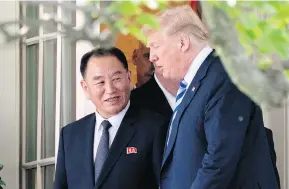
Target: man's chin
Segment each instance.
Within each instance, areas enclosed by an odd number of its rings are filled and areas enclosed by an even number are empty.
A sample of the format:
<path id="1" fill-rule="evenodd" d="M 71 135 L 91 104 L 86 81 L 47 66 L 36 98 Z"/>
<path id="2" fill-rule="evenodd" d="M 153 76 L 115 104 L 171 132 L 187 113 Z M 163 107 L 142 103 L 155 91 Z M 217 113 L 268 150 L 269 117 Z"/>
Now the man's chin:
<path id="1" fill-rule="evenodd" d="M 115 115 L 121 112 L 124 108 L 124 106 L 120 105 L 112 105 L 107 108 L 107 113 L 108 111 L 111 115 Z"/>
<path id="2" fill-rule="evenodd" d="M 163 72 L 162 76 L 166 79 L 172 79 L 172 76 L 170 72 Z"/>

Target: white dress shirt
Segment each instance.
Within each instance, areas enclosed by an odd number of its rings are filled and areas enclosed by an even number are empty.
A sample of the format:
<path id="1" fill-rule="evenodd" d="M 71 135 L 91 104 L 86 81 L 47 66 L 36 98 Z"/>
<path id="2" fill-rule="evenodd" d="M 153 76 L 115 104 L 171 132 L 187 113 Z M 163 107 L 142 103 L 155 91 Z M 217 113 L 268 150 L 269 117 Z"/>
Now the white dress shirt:
<path id="1" fill-rule="evenodd" d="M 129 101 L 125 108 L 119 113 L 107 119 L 103 118 L 98 112 L 95 112 L 96 118 L 95 128 L 94 135 L 94 143 L 93 160 L 95 160 L 96 155 L 98 146 L 102 135 L 103 129 L 102 125 L 101 124 L 103 120 L 108 120 L 112 126 L 111 127 L 109 130 L 109 147 L 111 147 L 113 141 L 119 128 L 122 121 L 130 105 L 130 101 Z"/>
<path id="2" fill-rule="evenodd" d="M 187 83 L 187 88 L 189 87 L 195 76 L 198 70 L 202 64 L 208 56 L 212 51 L 213 49 L 209 46 L 204 47 L 201 51 L 195 58 L 191 64 L 184 78 L 184 79 Z"/>
<path id="3" fill-rule="evenodd" d="M 176 97 L 174 96 L 165 89 L 160 82 L 157 77 L 155 73 L 154 76 L 154 77 L 158 85 L 164 94 L 169 104 L 172 109 L 173 110 L 174 110 L 176 103 L 175 99 Z"/>

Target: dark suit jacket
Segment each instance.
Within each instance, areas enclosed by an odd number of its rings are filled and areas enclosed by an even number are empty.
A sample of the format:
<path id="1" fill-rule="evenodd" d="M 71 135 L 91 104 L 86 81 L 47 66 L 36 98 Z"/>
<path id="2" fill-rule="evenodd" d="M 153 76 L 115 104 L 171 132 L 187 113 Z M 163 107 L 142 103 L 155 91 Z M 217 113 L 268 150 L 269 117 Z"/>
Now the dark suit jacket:
<path id="1" fill-rule="evenodd" d="M 160 88 L 157 83 L 154 77 L 151 78 L 151 79 L 140 87 L 133 90 L 131 94 L 131 103 L 132 103 L 141 107 L 158 113 L 168 118 L 169 120 L 171 117 L 173 112 L 165 96 Z M 276 178 L 277 178 L 279 189 L 280 187 L 280 180 L 279 175 L 276 164 L 276 153 L 274 147 L 274 145 L 273 134 L 271 130 L 267 128 L 265 128 L 266 134 L 268 141 L 268 145 L 269 143 L 271 157 L 274 168 Z"/>
<path id="2" fill-rule="evenodd" d="M 145 110 L 134 107 L 131 105 L 122 122 L 110 149 L 109 155 L 104 165 L 95 187 L 94 184 L 94 171 L 93 148 L 95 121 L 95 113 L 91 114 L 63 128 L 60 135 L 55 182 L 55 189 L 144 189 L 157 189 L 158 185 L 161 160 L 165 138 L 165 133 L 164 128 L 168 123 L 161 115 Z M 126 147 L 133 147 L 137 148 L 137 154 L 127 154 Z"/>
<path id="3" fill-rule="evenodd" d="M 151 79 L 144 84 L 138 88 L 134 89 L 131 93 L 131 103 L 146 109 L 153 111 L 166 117 L 170 119 L 172 114 L 172 110 L 164 94 L 158 85 L 154 77 L 151 78 Z"/>
<path id="4" fill-rule="evenodd" d="M 266 128 L 265 127 L 266 134 L 268 141 L 268 145 L 269 143 L 271 157 L 274 168 L 276 179 L 277 179 L 279 188 L 281 188 L 280 178 L 279 175 L 276 163 L 277 161 L 276 153 L 275 151 L 274 144 L 274 140 L 273 133 L 270 129 Z"/>
<path id="5" fill-rule="evenodd" d="M 177 189 L 181 188 L 200 189 L 274 189 L 278 188 L 277 180 L 275 176 L 274 168 L 270 154 L 270 150 L 263 122 L 261 109 L 245 95 L 237 89 L 226 73 L 219 58 L 214 56 L 212 52 L 206 59 L 201 66 L 189 87 L 181 103 L 177 114 L 173 122 L 170 140 L 164 154 L 161 171 L 161 189 Z"/>

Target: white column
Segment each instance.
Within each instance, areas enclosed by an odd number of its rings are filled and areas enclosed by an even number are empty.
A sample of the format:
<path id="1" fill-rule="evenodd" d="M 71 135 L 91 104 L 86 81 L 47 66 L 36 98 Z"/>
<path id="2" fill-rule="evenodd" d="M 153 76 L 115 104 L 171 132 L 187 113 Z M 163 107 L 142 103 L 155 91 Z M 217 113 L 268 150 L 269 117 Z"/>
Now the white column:
<path id="1" fill-rule="evenodd" d="M 288 158 L 287 152 L 288 150 L 288 141 L 287 143 L 288 138 L 287 127 L 288 127 L 287 120 L 288 115 L 286 106 L 284 106 L 284 107 L 272 109 L 267 111 L 264 111 L 263 115 L 265 124 L 265 126 L 271 129 L 273 133 L 275 152 L 276 150 L 277 162 L 277 166 L 280 178 L 281 186 L 281 188 L 288 188 L 288 172 L 287 162 Z"/>
<path id="2" fill-rule="evenodd" d="M 19 188 L 19 162 L 20 156 L 19 151 L 20 151 L 19 147 L 20 113 L 20 95 L 20 86 L 19 82 L 20 72 L 19 49 L 19 42 L 17 41 L 8 44 L 0 45 L 0 121 L 1 119 L 0 128 L 0 163 L 4 165 L 4 169 L 0 173 L 0 175 L 7 185 L 7 188 Z M 19 1 L 0 1 L 0 22 L 1 22 L 19 19 Z"/>

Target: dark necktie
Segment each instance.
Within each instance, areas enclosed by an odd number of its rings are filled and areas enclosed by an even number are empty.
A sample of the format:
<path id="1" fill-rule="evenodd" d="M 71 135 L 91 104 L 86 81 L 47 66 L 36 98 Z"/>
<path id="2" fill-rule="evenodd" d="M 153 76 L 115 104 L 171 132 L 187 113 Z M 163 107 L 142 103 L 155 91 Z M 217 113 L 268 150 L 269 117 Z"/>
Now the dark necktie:
<path id="1" fill-rule="evenodd" d="M 95 184 L 100 174 L 104 163 L 107 158 L 109 151 L 109 131 L 108 131 L 111 126 L 112 126 L 109 121 L 105 120 L 101 123 L 103 130 L 101 138 L 98 146 L 96 155 L 95 160 Z"/>

